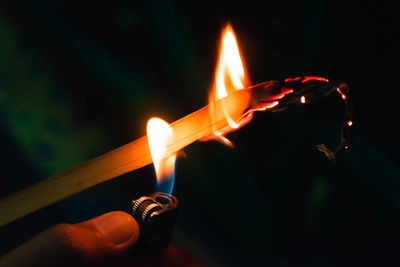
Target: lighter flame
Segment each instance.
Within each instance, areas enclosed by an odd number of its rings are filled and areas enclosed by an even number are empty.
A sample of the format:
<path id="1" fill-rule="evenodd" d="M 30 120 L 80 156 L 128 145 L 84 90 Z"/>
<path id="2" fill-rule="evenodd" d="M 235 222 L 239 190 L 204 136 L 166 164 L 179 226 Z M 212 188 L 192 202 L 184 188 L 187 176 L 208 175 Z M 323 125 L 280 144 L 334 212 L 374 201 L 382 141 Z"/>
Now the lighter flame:
<path id="1" fill-rule="evenodd" d="M 171 127 L 168 123 L 161 119 L 157 118 L 151 118 L 147 124 L 147 136 L 154 167 L 155 169 L 157 181 L 157 191 L 161 191 L 158 189 L 163 188 L 162 192 L 170 194 L 172 193 L 173 181 L 175 168 L 176 153 L 169 153 L 168 146 L 172 144 L 173 140 L 173 131 Z M 166 187 L 164 183 L 172 183 Z"/>
<path id="2" fill-rule="evenodd" d="M 236 90 L 242 90 L 248 86 L 248 78 L 241 58 L 239 49 L 234 32 L 231 26 L 227 24 L 222 34 L 220 49 L 220 54 L 216 70 L 214 86 L 211 92 L 209 101 L 211 114 L 211 119 L 214 116 L 213 103 L 228 96 L 231 93 Z M 245 121 L 238 122 L 228 114 L 226 106 L 225 108 L 225 103 L 222 103 L 225 117 L 231 129 L 236 129 L 243 125 Z M 214 129 L 214 135 L 223 142 L 229 145 L 232 143 L 222 135 L 230 129 Z"/>

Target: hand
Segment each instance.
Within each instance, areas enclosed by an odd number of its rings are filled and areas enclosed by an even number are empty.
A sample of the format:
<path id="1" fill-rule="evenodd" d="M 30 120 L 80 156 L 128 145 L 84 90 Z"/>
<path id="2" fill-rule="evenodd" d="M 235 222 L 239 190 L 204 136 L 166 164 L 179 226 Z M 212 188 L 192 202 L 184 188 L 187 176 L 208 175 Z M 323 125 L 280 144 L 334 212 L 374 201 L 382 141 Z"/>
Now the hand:
<path id="1" fill-rule="evenodd" d="M 59 224 L 43 232 L 10 252 L 0 259 L 0 266 L 55 266 L 59 267 L 66 266 L 204 266 L 196 260 L 178 247 L 171 245 L 162 251 L 158 251 L 152 254 L 147 254 L 139 258 L 132 258 L 134 247 L 138 240 L 139 236 L 139 228 L 137 223 L 129 214 L 119 211 L 114 211 L 84 222 L 73 225 L 69 224 Z"/>
<path id="2" fill-rule="evenodd" d="M 128 250 L 134 246 L 137 242 L 139 237 L 139 228 L 137 223 L 129 214 L 118 211 L 114 211 L 84 222 L 73 225 L 69 224 L 60 224 L 50 228 L 10 252 L 0 259 L 0 266 L 49 266 L 100 265 L 108 265 L 108 262 L 115 266 L 126 265 L 122 263 L 130 260 L 128 254 L 123 254 Z"/>

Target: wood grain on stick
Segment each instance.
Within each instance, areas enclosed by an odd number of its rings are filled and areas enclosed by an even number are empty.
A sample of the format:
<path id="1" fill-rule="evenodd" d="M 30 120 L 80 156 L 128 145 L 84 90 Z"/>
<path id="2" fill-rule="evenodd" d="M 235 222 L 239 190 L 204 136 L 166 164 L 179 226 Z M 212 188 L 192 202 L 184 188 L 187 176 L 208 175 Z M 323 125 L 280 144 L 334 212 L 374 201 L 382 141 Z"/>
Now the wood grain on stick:
<path id="1" fill-rule="evenodd" d="M 103 182 L 140 168 L 152 163 L 147 137 L 144 136 L 134 141 L 100 156 L 70 169 L 55 175 L 23 190 L 6 197 L 0 200 L 0 227 L 9 223 L 30 213 Z M 213 117 L 210 116 L 210 106 L 207 106 L 184 117 L 176 121 L 171 124 L 174 135 L 174 141 L 168 148 L 169 152 L 173 153 L 179 150 L 201 138 L 211 135 L 214 129 L 221 129 L 228 126 L 225 116 L 226 112 L 233 118 L 239 118 L 248 106 L 250 99 L 251 90 L 241 90 L 217 102 L 213 106 Z"/>

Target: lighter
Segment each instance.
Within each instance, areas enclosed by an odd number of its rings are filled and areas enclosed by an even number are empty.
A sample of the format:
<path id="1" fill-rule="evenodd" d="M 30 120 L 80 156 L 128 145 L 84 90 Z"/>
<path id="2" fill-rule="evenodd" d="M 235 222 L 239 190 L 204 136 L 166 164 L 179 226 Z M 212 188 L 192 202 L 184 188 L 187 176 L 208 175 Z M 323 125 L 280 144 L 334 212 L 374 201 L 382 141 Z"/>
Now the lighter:
<path id="1" fill-rule="evenodd" d="M 144 196 L 132 201 L 130 212 L 137 221 L 140 228 L 140 236 L 139 243 L 142 248 L 161 249 L 169 243 L 172 233 L 175 221 L 177 210 L 178 202 L 175 196 L 160 192 L 156 192 L 148 196 Z"/>

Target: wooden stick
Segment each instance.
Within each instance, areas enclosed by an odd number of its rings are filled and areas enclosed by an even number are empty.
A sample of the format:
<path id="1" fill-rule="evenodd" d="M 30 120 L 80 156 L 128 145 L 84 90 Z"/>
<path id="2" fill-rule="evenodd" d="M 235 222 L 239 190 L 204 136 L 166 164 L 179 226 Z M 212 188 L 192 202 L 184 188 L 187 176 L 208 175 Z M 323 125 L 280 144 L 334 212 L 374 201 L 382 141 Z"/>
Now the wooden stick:
<path id="1" fill-rule="evenodd" d="M 0 227 L 7 224 L 28 214 L 95 185 L 126 173 L 140 168 L 152 163 L 152 160 L 146 135 L 134 141 L 116 149 L 68 170 L 55 175 L 23 190 L 6 197 L 0 200 Z M 213 107 L 207 106 L 180 119 L 172 123 L 174 138 L 172 145 L 168 147 L 170 153 L 176 152 L 199 139 L 213 134 L 213 129 L 222 129 L 228 126 L 225 116 L 226 112 L 233 118 L 239 118 L 249 106 L 251 95 L 251 90 L 247 89 L 238 91 L 223 99 L 213 104 Z M 213 117 L 210 116 L 210 108 L 213 108 Z"/>

